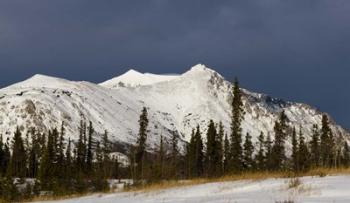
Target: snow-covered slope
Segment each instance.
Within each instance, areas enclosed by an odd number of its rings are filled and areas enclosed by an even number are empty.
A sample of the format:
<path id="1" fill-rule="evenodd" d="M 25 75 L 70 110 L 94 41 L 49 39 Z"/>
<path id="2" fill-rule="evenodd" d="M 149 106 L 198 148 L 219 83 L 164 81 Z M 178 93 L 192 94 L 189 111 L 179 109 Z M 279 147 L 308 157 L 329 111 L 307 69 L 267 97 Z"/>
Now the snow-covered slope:
<path id="1" fill-rule="evenodd" d="M 188 141 L 190 137 L 190 132 L 198 123 L 201 127 L 202 131 L 206 130 L 207 124 L 211 118 L 216 122 L 222 121 L 229 133 L 231 91 L 232 85 L 216 72 L 202 65 L 198 64 L 182 75 L 176 76 L 159 76 L 151 74 L 142 74 L 132 70 L 123 75 L 98 85 L 88 82 L 76 82 L 40 75 L 36 75 L 29 79 L 0 90 L 0 131 L 6 136 L 11 136 L 17 124 L 24 129 L 36 126 L 45 131 L 51 127 L 59 126 L 62 121 L 66 123 L 67 135 L 73 138 L 78 138 L 78 126 L 81 119 L 91 120 L 94 124 L 96 131 L 102 132 L 106 129 L 113 141 L 130 144 L 135 143 L 138 130 L 138 120 L 140 112 L 144 105 L 149 109 L 149 143 L 151 147 L 157 144 L 161 134 L 166 138 L 170 138 L 172 130 L 178 133 L 184 141 Z M 307 136 L 311 134 L 310 130 L 313 124 L 320 124 L 322 113 L 308 105 L 284 101 L 262 94 L 253 93 L 244 89 L 245 118 L 242 125 L 244 133 L 249 132 L 255 140 L 260 132 L 271 133 L 276 119 L 279 113 L 284 109 L 290 121 L 290 125 L 303 126 L 303 131 Z M 348 139 L 349 133 L 332 121 L 332 127 L 336 136 Z"/>
<path id="2" fill-rule="evenodd" d="M 310 177 L 300 178 L 301 185 L 294 188 L 289 188 L 290 179 L 272 179 L 253 181 L 249 180 L 243 181 L 223 182 L 211 183 L 199 185 L 180 187 L 170 189 L 166 189 L 154 191 L 138 192 L 122 192 L 113 194 L 99 195 L 95 195 L 73 199 L 62 200 L 55 202 L 72 203 L 76 202 L 97 203 L 113 202 L 124 203 L 142 203 L 146 202 L 153 203 L 163 202 L 172 203 L 257 203 L 285 203 L 289 202 L 302 203 L 346 203 L 350 202 L 350 195 L 348 191 L 350 184 L 350 176 L 329 176 L 324 178 L 318 177 Z"/>

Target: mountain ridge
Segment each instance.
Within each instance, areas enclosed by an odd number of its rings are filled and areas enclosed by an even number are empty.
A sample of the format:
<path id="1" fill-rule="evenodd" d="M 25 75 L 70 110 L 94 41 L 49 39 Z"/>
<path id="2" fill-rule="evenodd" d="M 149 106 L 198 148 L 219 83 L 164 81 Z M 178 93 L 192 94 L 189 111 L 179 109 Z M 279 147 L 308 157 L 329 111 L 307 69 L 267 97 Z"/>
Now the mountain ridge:
<path id="1" fill-rule="evenodd" d="M 157 145 L 161 134 L 168 140 L 174 130 L 184 141 L 189 141 L 191 131 L 198 123 L 202 131 L 206 130 L 207 124 L 211 118 L 216 122 L 223 122 L 226 131 L 229 135 L 230 123 L 230 102 L 232 98 L 232 84 L 224 79 L 222 75 L 202 64 L 198 64 L 185 73 L 175 76 L 159 76 L 159 80 L 150 81 L 148 76 L 157 77 L 157 75 L 147 73 L 143 74 L 134 70 L 128 71 L 126 76 L 136 75 L 146 79 L 137 84 L 132 76 L 128 84 L 128 77 L 119 78 L 120 76 L 99 84 L 83 81 L 73 81 L 42 75 L 36 75 L 26 80 L 4 88 L 0 90 L 0 118 L 0 131 L 5 133 L 5 137 L 11 137 L 16 124 L 25 129 L 36 126 L 44 132 L 53 127 L 58 127 L 63 120 L 66 124 L 67 135 L 73 139 L 77 139 L 79 123 L 81 119 L 91 120 L 94 124 L 97 132 L 102 133 L 105 129 L 109 131 L 112 141 L 128 144 L 135 144 L 138 128 L 138 117 L 142 107 L 146 106 L 149 111 L 150 126 L 149 147 L 151 148 Z M 310 137 L 312 124 L 320 124 L 322 112 L 310 105 L 277 99 L 265 94 L 251 92 L 242 88 L 244 95 L 243 100 L 246 112 L 242 125 L 243 133 L 249 132 L 255 141 L 261 130 L 264 134 L 273 133 L 273 125 L 280 112 L 284 110 L 289 118 L 292 125 L 297 127 L 301 125 L 306 136 Z M 332 121 L 332 128 L 337 136 L 349 140 L 349 132 Z M 128 85 L 119 85 L 121 81 Z"/>

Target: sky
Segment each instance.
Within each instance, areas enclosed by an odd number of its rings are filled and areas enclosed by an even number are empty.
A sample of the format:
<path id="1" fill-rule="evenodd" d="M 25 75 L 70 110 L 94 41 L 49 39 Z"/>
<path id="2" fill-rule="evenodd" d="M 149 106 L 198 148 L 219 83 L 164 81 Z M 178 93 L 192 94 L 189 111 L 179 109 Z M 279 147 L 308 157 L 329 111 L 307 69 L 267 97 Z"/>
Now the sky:
<path id="1" fill-rule="evenodd" d="M 282 99 L 307 103 L 331 114 L 334 119 L 346 128 L 350 129 L 350 79 L 350 0 L 241 0 L 230 1 L 196 0 L 147 0 L 143 1 L 125 0 L 58 0 L 54 1 L 40 0 L 0 0 L 0 88 L 27 78 L 38 73 L 74 80 L 85 80 L 95 82 L 101 82 L 123 73 L 132 67 L 140 72 L 165 73 L 182 73 L 197 63 L 203 63 L 220 73 L 229 81 L 237 75 L 243 87 L 253 91 L 266 93 Z"/>

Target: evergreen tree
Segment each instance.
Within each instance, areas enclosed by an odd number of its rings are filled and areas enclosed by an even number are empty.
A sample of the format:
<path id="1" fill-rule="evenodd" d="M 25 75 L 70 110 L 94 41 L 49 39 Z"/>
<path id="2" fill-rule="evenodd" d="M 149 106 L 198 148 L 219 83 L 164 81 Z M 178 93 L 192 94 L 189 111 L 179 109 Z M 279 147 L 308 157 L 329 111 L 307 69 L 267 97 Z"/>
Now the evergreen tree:
<path id="1" fill-rule="evenodd" d="M 291 154 L 292 162 L 292 167 L 294 172 L 298 172 L 299 170 L 299 147 L 298 149 L 299 144 L 297 139 L 296 130 L 297 129 L 293 128 L 292 137 L 292 156 Z"/>
<path id="2" fill-rule="evenodd" d="M 273 165 L 272 146 L 273 142 L 272 142 L 270 134 L 268 134 L 265 142 L 265 148 L 266 152 L 265 156 L 266 160 L 266 169 L 270 171 L 273 170 L 274 166 Z"/>
<path id="3" fill-rule="evenodd" d="M 324 167 L 331 167 L 332 163 L 332 157 L 333 151 L 332 153 L 333 147 L 332 138 L 332 134 L 331 130 L 329 126 L 329 123 L 327 115 L 324 114 L 322 117 L 321 139 L 320 144 L 320 153 L 322 165 Z"/>
<path id="4" fill-rule="evenodd" d="M 329 137 L 329 142 L 328 140 L 329 146 L 329 156 L 330 158 L 329 167 L 337 167 L 337 153 L 339 154 L 341 154 L 337 152 L 337 147 L 335 142 L 335 138 L 333 134 L 332 130 L 330 130 Z"/>
<path id="5" fill-rule="evenodd" d="M 229 140 L 227 134 L 225 135 L 224 144 L 224 152 L 223 163 L 223 167 L 224 173 L 227 173 L 229 170 L 229 162 L 231 159 L 230 157 L 231 153 Z"/>
<path id="6" fill-rule="evenodd" d="M 300 127 L 299 137 L 298 156 L 299 162 L 298 166 L 300 171 L 304 172 L 308 170 L 310 165 L 309 160 L 309 153 L 308 148 L 305 142 L 305 139 L 302 133 L 302 129 Z"/>
<path id="7" fill-rule="evenodd" d="M 59 132 L 58 146 L 56 150 L 57 158 L 57 162 L 56 166 L 57 170 L 57 175 L 61 180 L 65 175 L 65 154 L 64 156 L 65 148 L 65 144 L 64 146 L 65 139 L 64 137 L 65 133 L 64 122 L 62 122 L 61 127 L 60 134 Z"/>
<path id="8" fill-rule="evenodd" d="M 49 131 L 47 145 L 44 145 L 44 153 L 42 156 L 41 163 L 40 161 L 39 178 L 41 183 L 42 189 L 48 189 L 48 190 L 52 189 L 53 178 L 55 173 L 55 168 L 54 163 L 55 157 L 54 144 L 54 140 L 53 131 Z"/>
<path id="9" fill-rule="evenodd" d="M 10 138 L 7 138 L 6 143 L 5 143 L 3 151 L 4 151 L 4 155 L 2 164 L 3 168 L 0 168 L 0 171 L 1 169 L 3 175 L 5 175 L 6 174 L 9 167 L 10 162 L 11 158 L 10 148 L 9 139 Z"/>
<path id="10" fill-rule="evenodd" d="M 113 169 L 113 178 L 115 179 L 119 179 L 120 177 L 120 176 L 119 172 L 120 174 L 119 169 L 120 169 L 119 164 L 117 156 L 113 161 L 114 162 Z"/>
<path id="11" fill-rule="evenodd" d="M 97 140 L 95 152 L 96 160 L 96 175 L 99 177 L 103 177 L 103 161 L 102 149 L 101 148 L 99 140 L 98 142 Z"/>
<path id="12" fill-rule="evenodd" d="M 264 134 L 265 133 L 261 132 L 258 138 L 258 143 L 259 149 L 258 147 L 258 152 L 255 158 L 256 160 L 257 169 L 260 171 L 265 170 L 266 166 L 265 149 L 265 141 Z"/>
<path id="13" fill-rule="evenodd" d="M 320 156 L 320 139 L 318 126 L 315 124 L 314 126 L 313 124 L 312 137 L 312 138 L 310 142 L 310 158 L 311 164 L 313 167 L 317 167 L 319 166 Z"/>
<path id="14" fill-rule="evenodd" d="M 221 162 L 220 159 L 218 152 L 218 145 L 217 132 L 213 120 L 210 120 L 210 122 L 208 126 L 207 134 L 206 153 L 205 159 L 206 163 L 206 169 L 207 175 L 213 177 L 211 176 L 219 175 L 218 173 L 221 171 L 217 171 L 218 167 L 217 167 L 220 163 Z"/>
<path id="15" fill-rule="evenodd" d="M 71 179 L 72 177 L 73 169 L 72 164 L 73 166 L 73 160 L 71 155 L 72 151 L 71 141 L 69 137 L 68 142 L 65 158 L 66 158 L 65 164 L 66 176 L 67 179 Z"/>
<path id="16" fill-rule="evenodd" d="M 158 155 L 158 163 L 159 165 L 158 170 L 159 178 L 162 179 L 164 178 L 164 174 L 165 156 L 166 155 L 165 152 L 164 145 L 163 136 L 161 136 L 160 141 Z"/>
<path id="17" fill-rule="evenodd" d="M 110 177 L 111 173 L 111 165 L 110 167 L 111 162 L 109 154 L 111 152 L 109 139 L 108 138 L 108 133 L 106 129 L 102 139 L 102 150 L 103 166 L 103 170 L 104 178 L 106 178 Z"/>
<path id="18" fill-rule="evenodd" d="M 172 133 L 171 146 L 171 176 L 175 178 L 177 177 L 178 161 L 179 156 L 178 141 L 178 135 L 177 135 L 174 130 Z"/>
<path id="19" fill-rule="evenodd" d="M 199 125 L 198 124 L 197 129 L 194 138 L 195 147 L 194 158 L 195 161 L 194 172 L 195 177 L 200 177 L 203 173 L 204 167 L 203 163 L 204 159 L 204 154 L 203 149 L 204 147 L 200 130 Z"/>
<path id="20" fill-rule="evenodd" d="M 84 123 L 81 119 L 79 131 L 79 137 L 78 142 L 76 147 L 77 151 L 76 163 L 76 167 L 78 175 L 82 175 L 83 171 L 84 173 L 85 165 L 85 154 L 86 146 L 84 143 L 84 132 L 85 130 Z"/>
<path id="21" fill-rule="evenodd" d="M 242 98 L 242 95 L 237 78 L 236 78 L 234 82 L 233 89 L 233 95 L 232 106 L 231 129 L 231 154 L 230 159 L 231 157 L 230 163 L 232 170 L 236 172 L 240 172 L 241 171 L 243 166 L 242 161 L 242 134 L 241 123 L 243 119 L 244 113 Z"/>
<path id="22" fill-rule="evenodd" d="M 33 178 L 37 177 L 38 172 L 39 168 L 39 161 L 40 145 L 37 135 L 34 128 L 32 129 L 31 138 L 31 143 L 32 143 L 29 150 L 29 160 L 28 158 L 29 166 L 29 170 L 28 168 L 29 174 L 28 172 L 29 177 Z"/>
<path id="23" fill-rule="evenodd" d="M 47 142 L 46 135 L 45 133 L 42 134 L 38 133 L 38 137 L 40 140 L 39 139 L 40 145 L 40 151 L 39 156 L 41 159 L 44 154 L 46 149 Z"/>
<path id="24" fill-rule="evenodd" d="M 8 172 L 12 177 L 21 177 L 21 178 L 25 177 L 26 173 L 26 152 L 19 128 L 17 126 L 15 134 L 14 135 L 12 143 L 12 156 L 10 162 L 10 168 Z"/>
<path id="25" fill-rule="evenodd" d="M 342 152 L 342 165 L 347 168 L 349 167 L 350 161 L 350 151 L 349 146 L 346 140 L 344 143 L 344 146 Z"/>
<path id="26" fill-rule="evenodd" d="M 146 149 L 147 132 L 148 122 L 148 115 L 146 107 L 144 107 L 140 116 L 139 123 L 139 136 L 137 141 L 136 154 L 135 159 L 137 166 L 137 176 L 135 176 L 139 179 L 143 179 L 144 177 L 144 164 Z"/>
<path id="27" fill-rule="evenodd" d="M 284 112 L 283 110 L 279 116 L 279 120 L 275 122 L 274 133 L 275 133 L 275 137 L 274 144 L 272 148 L 272 164 L 273 170 L 280 170 L 284 168 L 285 166 L 285 159 L 286 161 L 285 153 L 285 149 L 284 145 L 287 134 L 288 127 L 287 124 L 287 117 Z"/>
<path id="28" fill-rule="evenodd" d="M 87 171 L 90 175 L 92 171 L 93 156 L 92 139 L 94 138 L 92 138 L 94 131 L 94 129 L 91 121 L 89 122 L 88 133 L 88 138 L 87 155 L 87 161 L 86 159 Z"/>
<path id="29" fill-rule="evenodd" d="M 191 137 L 190 141 L 187 145 L 186 149 L 187 167 L 187 173 L 189 178 L 193 177 L 195 173 L 195 154 L 196 150 L 195 133 L 195 129 L 192 129 Z"/>
<path id="30" fill-rule="evenodd" d="M 250 134 L 248 133 L 247 132 L 245 139 L 245 141 L 243 147 L 243 164 L 245 169 L 248 170 L 252 170 L 254 168 L 254 164 L 253 157 L 254 147 L 252 143 L 252 138 Z"/>
<path id="31" fill-rule="evenodd" d="M 216 147 L 217 151 L 217 156 L 218 162 L 216 172 L 217 170 L 219 174 L 217 175 L 222 175 L 224 172 L 223 164 L 224 158 L 224 127 L 222 123 L 223 122 L 220 122 L 218 127 L 217 140 L 216 139 L 217 145 Z"/>

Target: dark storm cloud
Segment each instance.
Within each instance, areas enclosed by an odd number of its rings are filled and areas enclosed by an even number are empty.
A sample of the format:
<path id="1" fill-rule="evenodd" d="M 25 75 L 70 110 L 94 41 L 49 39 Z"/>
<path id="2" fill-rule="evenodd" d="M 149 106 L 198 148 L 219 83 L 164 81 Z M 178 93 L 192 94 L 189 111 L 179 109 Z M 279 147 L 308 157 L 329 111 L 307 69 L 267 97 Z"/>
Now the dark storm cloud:
<path id="1" fill-rule="evenodd" d="M 76 80 L 87 80 L 99 82 L 121 73 L 132 67 L 144 72 L 169 73 L 180 73 L 196 63 L 204 63 L 214 68 L 229 79 L 237 75 L 246 88 L 291 100 L 309 103 L 331 113 L 339 121 L 344 125 L 350 127 L 349 110 L 350 95 L 347 90 L 350 86 L 349 78 L 350 52 L 350 2 L 346 0 L 310 0 L 306 1 L 284 0 L 228 1 L 180 1 L 161 0 L 137 1 L 115 1 L 65 0 L 53 1 L 35 0 L 31 1 L 19 0 L 2 0 L 0 4 L 0 67 L 2 74 L 0 86 L 5 86 L 16 81 L 22 80 L 36 73 L 41 73 Z"/>

